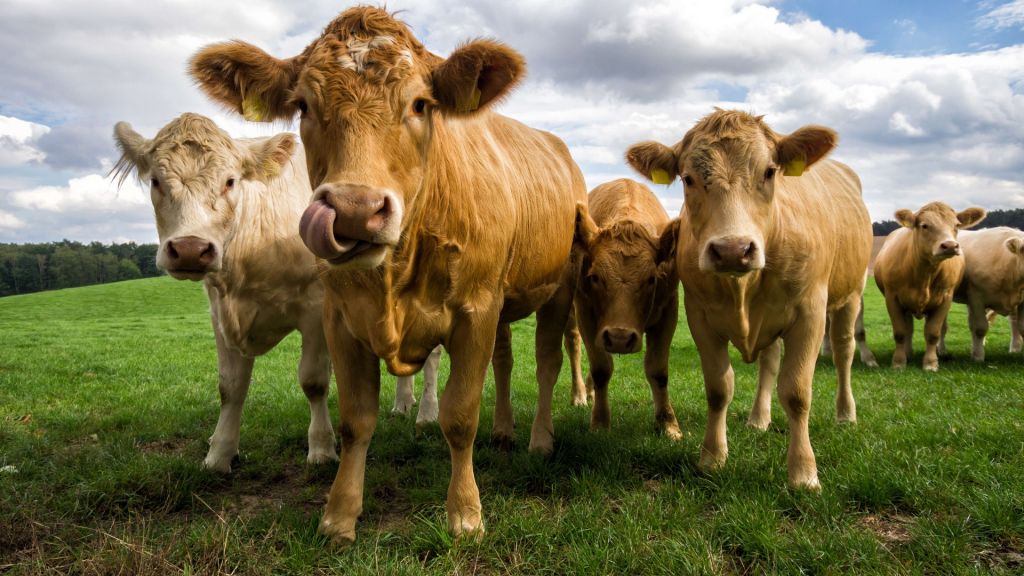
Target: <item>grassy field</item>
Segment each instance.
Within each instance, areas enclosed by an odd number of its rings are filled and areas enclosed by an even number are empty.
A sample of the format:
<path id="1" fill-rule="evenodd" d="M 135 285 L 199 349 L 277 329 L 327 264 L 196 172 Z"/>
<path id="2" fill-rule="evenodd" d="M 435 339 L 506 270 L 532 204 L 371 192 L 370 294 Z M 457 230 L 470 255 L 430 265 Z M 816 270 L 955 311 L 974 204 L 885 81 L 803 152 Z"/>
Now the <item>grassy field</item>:
<path id="1" fill-rule="evenodd" d="M 475 459 L 488 533 L 482 542 L 454 541 L 445 532 L 444 505 L 449 469 L 448 450 L 437 427 L 417 435 L 412 419 L 389 415 L 394 379 L 383 384 L 382 412 L 367 466 L 365 511 L 354 547 L 334 549 L 315 530 L 335 468 L 304 465 L 308 409 L 295 378 L 299 347 L 295 335 L 257 364 L 242 427 L 241 459 L 230 476 L 222 477 L 199 468 L 218 413 L 215 350 L 201 286 L 162 278 L 0 299 L 0 574 L 381 574 L 426 573 L 622 574 L 785 573 L 848 574 L 1022 573 L 1024 564 L 1024 359 L 1007 353 L 1008 323 L 1001 319 L 990 334 L 987 363 L 971 363 L 964 307 L 953 309 L 949 342 L 953 354 L 935 375 L 920 371 L 920 352 L 905 372 L 855 366 L 854 385 L 860 423 L 838 427 L 833 419 L 834 375 L 830 361 L 819 361 L 810 429 L 824 490 L 819 496 L 786 489 L 786 422 L 776 401 L 770 431 L 760 434 L 744 427 L 754 390 L 755 366 L 735 361 L 738 388 L 729 412 L 730 460 L 722 472 L 703 474 L 695 467 L 706 413 L 697 355 L 683 320 L 675 338 L 669 387 L 685 438 L 675 445 L 656 435 L 640 356 L 620 358 L 611 388 L 613 427 L 609 433 L 590 433 L 588 410 L 570 407 L 567 369 L 556 390 L 556 448 L 548 460 L 525 453 L 536 394 L 530 320 L 522 322 L 514 330 L 516 446 L 511 453 L 497 451 L 489 442 L 493 385 L 487 383 Z M 885 367 L 894 349 L 882 300 L 872 285 L 866 300 L 869 342 Z"/>

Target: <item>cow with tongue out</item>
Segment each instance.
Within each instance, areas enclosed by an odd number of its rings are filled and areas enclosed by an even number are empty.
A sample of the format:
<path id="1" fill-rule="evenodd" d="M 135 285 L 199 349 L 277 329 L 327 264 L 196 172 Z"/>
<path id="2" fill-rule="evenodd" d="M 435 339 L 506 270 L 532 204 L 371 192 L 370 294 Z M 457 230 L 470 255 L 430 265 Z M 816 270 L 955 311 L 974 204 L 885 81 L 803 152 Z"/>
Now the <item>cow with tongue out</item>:
<path id="1" fill-rule="evenodd" d="M 452 472 L 447 501 L 449 529 L 456 535 L 483 532 L 483 517 L 471 459 L 484 377 L 492 357 L 497 391 L 493 437 L 500 442 L 510 442 L 513 424 L 509 391 L 512 364 L 510 323 L 536 312 L 538 406 L 530 437 L 530 450 L 546 454 L 553 449 L 552 390 L 562 364 L 561 339 L 569 317 L 579 266 L 572 253 L 576 205 L 587 200 L 584 181 L 566 146 L 558 138 L 492 112 L 492 107 L 524 76 L 524 62 L 519 54 L 496 41 L 478 40 L 462 45 L 446 60 L 426 50 L 406 26 L 381 9 L 358 6 L 342 13 L 300 55 L 281 60 L 238 40 L 205 47 L 192 60 L 191 74 L 207 95 L 254 120 L 301 119 L 300 130 L 315 196 L 301 219 L 300 236 L 319 260 L 325 291 L 324 322 L 339 391 L 341 460 L 320 527 L 336 541 L 352 541 L 362 507 L 367 449 L 377 421 L 381 358 L 394 375 L 417 372 L 436 345 L 443 344 L 451 355 L 451 372 L 440 403 L 439 423 L 451 449 Z"/>

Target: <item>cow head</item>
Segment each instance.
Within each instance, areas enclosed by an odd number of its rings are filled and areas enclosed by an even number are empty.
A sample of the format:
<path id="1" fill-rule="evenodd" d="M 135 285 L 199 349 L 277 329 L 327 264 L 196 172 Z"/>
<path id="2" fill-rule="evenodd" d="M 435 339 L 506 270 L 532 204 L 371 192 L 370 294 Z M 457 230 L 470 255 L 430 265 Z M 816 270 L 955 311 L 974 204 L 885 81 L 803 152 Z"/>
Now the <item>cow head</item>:
<path id="1" fill-rule="evenodd" d="M 912 231 L 914 248 L 919 255 L 928 260 L 941 261 L 961 254 L 961 249 L 957 237 L 958 230 L 972 227 L 983 220 L 986 214 L 984 209 L 975 207 L 966 209 L 958 213 L 942 202 L 933 202 L 924 206 L 916 214 L 907 209 L 896 210 L 895 217 L 898 223 Z"/>
<path id="2" fill-rule="evenodd" d="M 253 185 L 252 180 L 266 181 L 278 175 L 282 166 L 290 160 L 294 144 L 294 136 L 285 134 L 246 143 L 237 142 L 207 118 L 188 112 L 166 125 L 150 140 L 135 132 L 127 122 L 119 122 L 114 129 L 114 139 L 123 154 L 111 172 L 122 181 L 132 173 L 149 186 L 160 242 L 156 264 L 177 279 L 201 280 L 207 272 L 216 272 L 221 268 L 225 244 L 230 237 L 242 186 Z"/>
<path id="3" fill-rule="evenodd" d="M 659 297 L 664 297 L 666 289 L 676 290 L 675 255 L 677 219 L 667 224 L 661 234 L 635 221 L 623 220 L 602 228 L 597 227 L 583 203 L 577 206 L 575 242 L 583 255 L 581 276 L 578 295 L 590 304 L 589 308 L 596 313 L 596 343 L 610 353 L 621 354 L 638 352 L 641 348 L 642 336 Z"/>
<path id="4" fill-rule="evenodd" d="M 294 58 L 278 59 L 249 44 L 237 41 L 206 46 L 191 61 L 191 76 L 209 96 L 252 120 L 291 120 L 297 114 L 301 116 L 300 132 L 307 156 L 307 167 L 315 195 L 300 224 L 301 237 L 313 253 L 338 268 L 370 268 L 378 266 L 401 240 L 404 219 L 408 218 L 428 171 L 433 142 L 443 138 L 445 117 L 473 115 L 500 100 L 525 73 L 522 56 L 496 41 L 478 40 L 465 44 L 445 60 L 427 51 L 406 26 L 380 8 L 358 7 L 345 11 L 327 26 L 321 36 Z"/>
<path id="5" fill-rule="evenodd" d="M 639 172 L 656 183 L 670 184 L 677 176 L 683 180 L 685 197 L 684 211 L 700 251 L 699 266 L 701 270 L 724 275 L 740 276 L 764 268 L 766 239 L 777 225 L 773 220 L 773 203 L 776 184 L 779 179 L 798 176 L 807 168 L 825 156 L 836 144 L 837 136 L 831 129 L 818 126 L 806 126 L 787 136 L 777 134 L 758 117 L 737 111 L 718 110 L 703 119 L 672 148 L 656 142 L 645 142 L 632 146 L 627 153 L 627 161 Z"/>

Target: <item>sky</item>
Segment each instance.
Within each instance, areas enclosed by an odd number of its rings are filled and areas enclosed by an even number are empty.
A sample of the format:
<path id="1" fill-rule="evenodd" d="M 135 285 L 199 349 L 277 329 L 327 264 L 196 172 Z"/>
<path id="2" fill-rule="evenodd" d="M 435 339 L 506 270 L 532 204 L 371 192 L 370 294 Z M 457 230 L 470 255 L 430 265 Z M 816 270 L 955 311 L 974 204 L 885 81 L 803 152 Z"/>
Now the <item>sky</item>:
<path id="1" fill-rule="evenodd" d="M 618 177 L 637 177 L 622 159 L 626 149 L 635 142 L 652 139 L 671 145 L 715 106 L 761 114 L 774 129 L 785 134 L 809 123 L 836 128 L 841 140 L 832 157 L 851 165 L 860 175 L 872 220 L 891 219 L 894 211 L 941 200 L 955 207 L 1024 208 L 1024 0 L 934 0 L 837 2 L 830 0 L 495 0 L 393 0 L 388 3 L 433 53 L 445 55 L 468 38 L 495 37 L 522 52 L 528 63 L 528 77 L 498 111 L 563 138 L 591 187 Z M 129 179 L 119 188 L 106 176 L 118 156 L 112 138 L 113 124 L 123 119 L 148 138 L 184 111 L 206 114 L 234 136 L 266 136 L 296 129 L 295 124 L 250 124 L 209 102 L 186 75 L 186 60 L 204 44 L 235 38 L 250 42 L 281 58 L 298 54 L 348 2 L 313 0 L 149 0 L 0 0 L 0 193 L 0 242 L 91 241 L 157 241 L 149 194 Z M 682 205 L 682 188 L 651 185 L 673 217 Z"/>

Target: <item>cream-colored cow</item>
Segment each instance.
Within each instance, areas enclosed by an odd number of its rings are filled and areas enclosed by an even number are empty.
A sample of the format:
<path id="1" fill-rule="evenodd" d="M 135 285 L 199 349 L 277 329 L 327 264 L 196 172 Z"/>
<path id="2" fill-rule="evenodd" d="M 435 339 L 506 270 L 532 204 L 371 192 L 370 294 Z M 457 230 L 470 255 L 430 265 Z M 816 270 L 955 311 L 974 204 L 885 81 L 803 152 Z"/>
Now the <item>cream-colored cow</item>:
<path id="1" fill-rule="evenodd" d="M 912 353 L 913 318 L 924 318 L 926 349 L 922 362 L 923 370 L 938 371 L 938 347 L 948 312 L 953 300 L 953 293 L 963 277 L 965 263 L 957 237 L 959 229 L 972 227 L 985 217 L 986 211 L 980 208 L 968 208 L 958 213 L 942 202 L 931 202 L 915 213 L 907 209 L 898 210 L 894 215 L 901 227 L 891 232 L 876 258 L 874 268 L 875 282 L 884 296 L 892 325 L 896 348 L 892 360 L 892 368 L 903 369 Z"/>
<path id="2" fill-rule="evenodd" d="M 975 231 L 962 231 L 958 238 L 965 262 L 964 276 L 954 293 L 954 302 L 966 304 L 968 309 L 968 321 L 972 336 L 972 359 L 981 362 L 985 357 L 985 338 L 989 328 L 989 312 L 1008 316 L 1011 324 L 1010 352 L 1020 352 L 1024 319 L 1024 231 L 1007 227 L 999 227 Z M 939 347 L 944 349 L 945 329 Z"/>
<path id="3" fill-rule="evenodd" d="M 144 138 L 123 121 L 115 125 L 114 137 L 123 154 L 114 171 L 123 179 L 132 173 L 149 184 L 160 242 L 156 264 L 175 278 L 205 282 L 217 348 L 221 410 L 203 466 L 227 473 L 238 450 L 241 418 L 255 359 L 273 348 L 295 329 L 302 334 L 302 353 L 297 376 L 310 405 L 307 462 L 315 464 L 337 459 L 334 434 L 326 402 L 331 367 L 322 328 L 323 290 L 313 258 L 298 236 L 299 219 L 311 196 L 304 155 L 290 134 L 251 140 L 233 139 L 208 118 L 187 112 L 163 127 L 153 139 Z M 437 419 L 436 379 L 429 370 L 437 364 L 439 349 L 431 356 L 418 421 Z M 407 412 L 412 402 L 396 393 L 396 410 Z M 399 391 L 411 390 L 412 376 L 399 381 Z"/>

